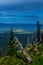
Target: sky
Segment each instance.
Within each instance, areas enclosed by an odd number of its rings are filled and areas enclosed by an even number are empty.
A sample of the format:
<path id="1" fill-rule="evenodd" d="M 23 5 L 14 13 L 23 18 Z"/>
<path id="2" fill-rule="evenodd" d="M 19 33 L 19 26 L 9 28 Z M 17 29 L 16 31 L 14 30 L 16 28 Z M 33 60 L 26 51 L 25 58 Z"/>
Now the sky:
<path id="1" fill-rule="evenodd" d="M 19 4 L 25 2 L 43 2 L 43 0 L 0 0 L 0 5 L 4 5 L 11 4 Z"/>
<path id="2" fill-rule="evenodd" d="M 0 23 L 32 23 L 30 24 L 35 23 L 36 23 L 37 19 L 38 21 L 39 19 L 40 23 L 43 23 L 43 0 L 0 0 Z"/>

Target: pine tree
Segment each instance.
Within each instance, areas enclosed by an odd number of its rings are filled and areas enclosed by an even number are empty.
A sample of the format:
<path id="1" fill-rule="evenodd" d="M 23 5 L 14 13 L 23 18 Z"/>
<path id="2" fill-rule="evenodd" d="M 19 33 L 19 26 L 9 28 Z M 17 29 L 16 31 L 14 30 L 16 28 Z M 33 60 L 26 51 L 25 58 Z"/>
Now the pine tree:
<path id="1" fill-rule="evenodd" d="M 13 40 L 14 39 L 12 30 L 11 28 L 10 39 L 8 45 L 8 47 L 6 55 L 8 55 L 13 56 L 16 52 L 16 48 L 14 43 Z"/>
<path id="2" fill-rule="evenodd" d="M 38 20 L 37 22 L 37 42 L 41 41 L 40 40 L 40 25 Z"/>
<path id="3" fill-rule="evenodd" d="M 14 43 L 12 42 L 14 38 L 13 39 L 13 34 L 12 29 L 11 27 L 10 39 L 8 44 L 8 48 L 14 47 L 13 46 Z"/>

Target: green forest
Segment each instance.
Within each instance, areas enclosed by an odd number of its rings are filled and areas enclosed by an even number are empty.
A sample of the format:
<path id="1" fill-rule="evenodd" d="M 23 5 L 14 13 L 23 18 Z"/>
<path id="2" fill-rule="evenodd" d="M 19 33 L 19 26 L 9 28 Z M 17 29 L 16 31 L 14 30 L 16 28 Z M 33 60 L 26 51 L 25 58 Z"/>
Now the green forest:
<path id="1" fill-rule="evenodd" d="M 32 42 L 31 40 L 32 43 L 31 44 L 27 44 L 27 45 L 24 49 L 18 40 L 16 39 L 15 38 L 13 34 L 13 31 L 11 27 L 9 42 L 8 43 L 7 49 L 4 53 L 4 55 L 1 48 L 0 49 L 0 65 L 43 65 L 43 35 L 41 29 L 40 23 L 38 21 L 37 23 L 37 32 L 36 30 L 37 38 L 37 43 L 34 42 L 34 32 L 32 35 Z M 30 58 L 30 59 L 29 60 L 29 58 Z"/>

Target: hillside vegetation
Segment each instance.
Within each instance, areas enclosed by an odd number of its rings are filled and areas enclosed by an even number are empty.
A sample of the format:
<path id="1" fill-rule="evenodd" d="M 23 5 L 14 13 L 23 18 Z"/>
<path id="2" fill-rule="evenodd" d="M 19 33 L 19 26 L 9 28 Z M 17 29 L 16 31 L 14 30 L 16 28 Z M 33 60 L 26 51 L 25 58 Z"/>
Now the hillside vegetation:
<path id="1" fill-rule="evenodd" d="M 2 53 L 2 49 L 0 49 L 0 65 L 43 65 L 43 39 L 41 39 L 41 37 L 40 37 L 40 26 L 39 23 L 37 23 L 38 26 L 37 26 L 37 43 L 34 42 L 34 35 L 32 34 L 32 41 L 31 41 L 33 43 L 29 44 L 24 48 L 22 47 L 22 44 L 18 41 L 18 39 L 16 39 L 13 37 L 13 33 L 11 28 L 10 38 L 9 38 L 8 46 L 7 49 L 4 54 Z M 28 58 L 30 59 L 31 58 L 31 60 L 29 61 Z M 25 52 L 27 52 L 25 53 Z M 25 52 L 24 51 L 25 51 Z M 24 53 L 23 52 L 24 52 Z M 28 57 L 28 58 L 27 58 Z"/>
<path id="2" fill-rule="evenodd" d="M 30 61 L 26 61 L 26 59 L 23 53 L 21 52 L 23 51 L 17 50 L 19 51 L 15 52 L 17 53 L 12 56 L 6 55 L 4 57 L 0 57 L 0 65 L 37 65 L 35 64 L 39 65 L 43 65 L 43 46 L 41 45 L 38 46 L 38 45 L 35 47 L 31 46 L 28 48 L 26 48 L 27 53 L 30 54 L 30 55 L 32 59 L 32 61 L 28 62 Z"/>

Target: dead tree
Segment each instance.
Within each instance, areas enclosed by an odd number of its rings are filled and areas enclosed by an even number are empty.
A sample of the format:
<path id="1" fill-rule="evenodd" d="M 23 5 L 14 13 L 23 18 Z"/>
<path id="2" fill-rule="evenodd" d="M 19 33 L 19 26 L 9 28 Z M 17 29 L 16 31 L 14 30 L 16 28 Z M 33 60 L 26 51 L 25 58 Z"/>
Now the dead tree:
<path id="1" fill-rule="evenodd" d="M 35 45 L 35 41 L 34 36 L 35 36 L 35 32 L 33 30 L 32 35 L 31 42 L 33 46 Z"/>
<path id="2" fill-rule="evenodd" d="M 17 37 L 16 36 L 14 40 L 15 42 L 19 47 L 21 49 L 27 60 L 28 61 L 32 61 L 32 60 L 29 54 L 27 54 L 21 43 L 19 41 Z"/>
<path id="3" fill-rule="evenodd" d="M 38 20 L 37 23 L 37 33 L 36 31 L 37 35 L 37 42 L 41 41 L 40 40 L 40 25 Z"/>

